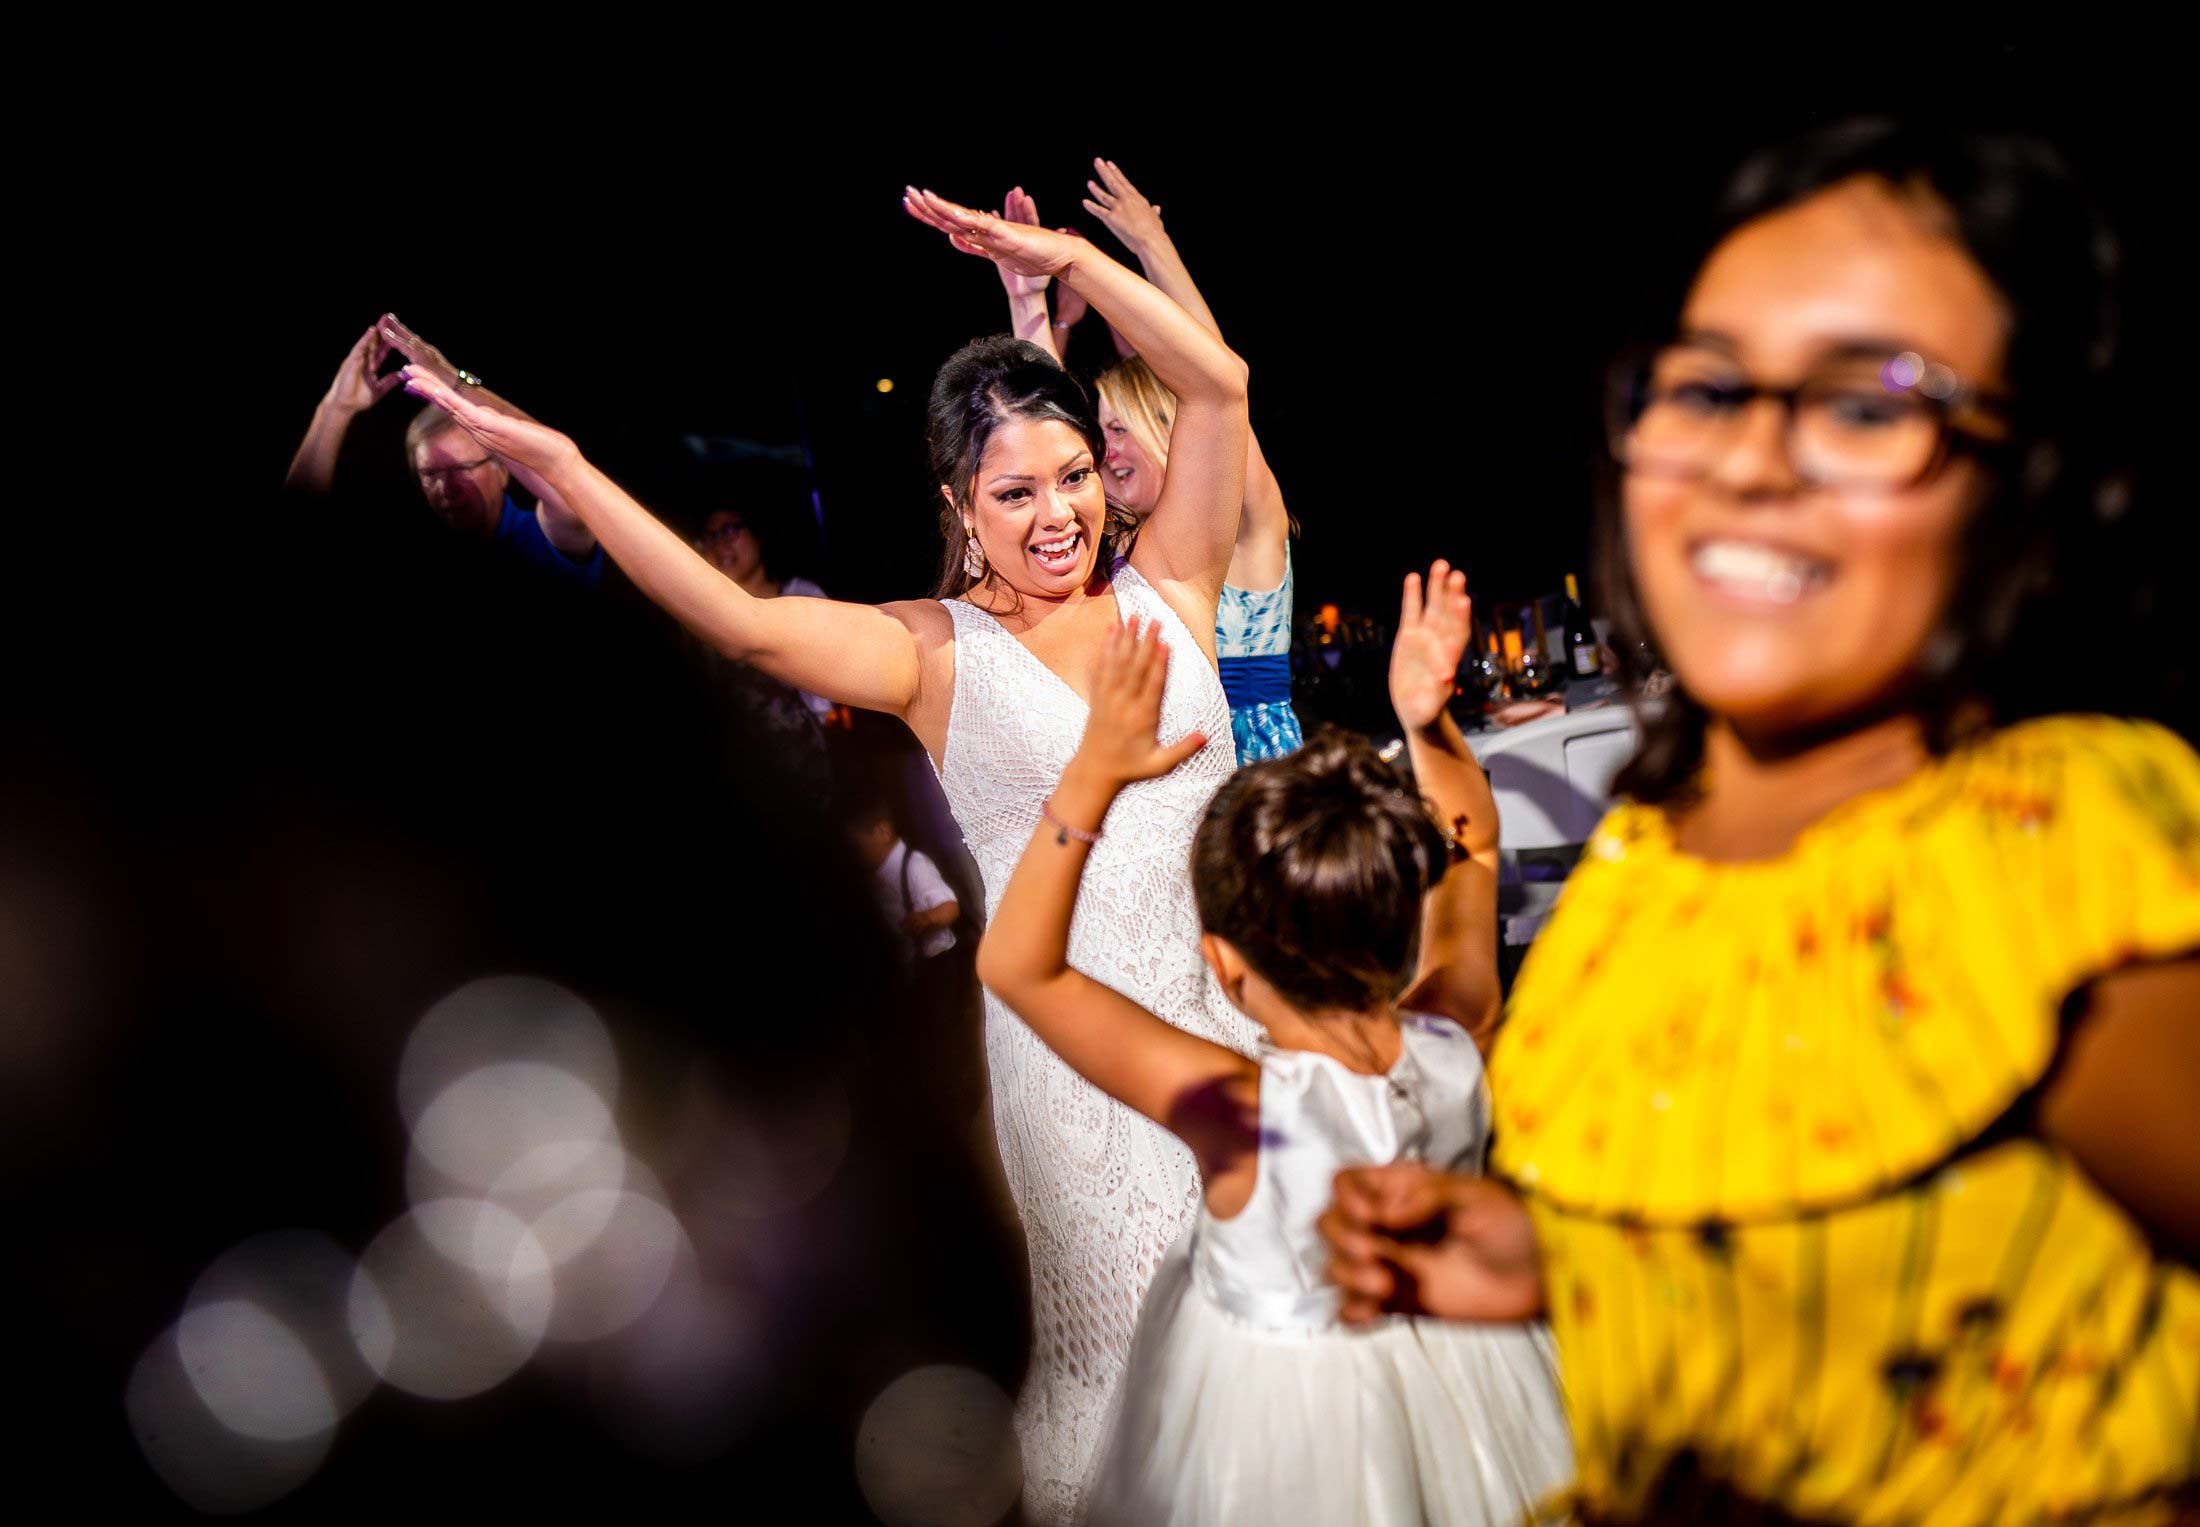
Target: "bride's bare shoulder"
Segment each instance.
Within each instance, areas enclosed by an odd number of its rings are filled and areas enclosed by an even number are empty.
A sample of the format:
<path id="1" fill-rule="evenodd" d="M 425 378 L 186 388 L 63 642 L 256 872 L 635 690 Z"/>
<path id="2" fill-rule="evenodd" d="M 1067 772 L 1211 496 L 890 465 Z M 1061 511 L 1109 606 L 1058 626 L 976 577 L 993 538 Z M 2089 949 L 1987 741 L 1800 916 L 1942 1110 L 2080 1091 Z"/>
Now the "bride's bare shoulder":
<path id="1" fill-rule="evenodd" d="M 909 630 L 921 649 L 927 651 L 952 644 L 954 637 L 953 619 L 943 603 L 936 599 L 895 601 L 879 606 L 881 610 Z"/>

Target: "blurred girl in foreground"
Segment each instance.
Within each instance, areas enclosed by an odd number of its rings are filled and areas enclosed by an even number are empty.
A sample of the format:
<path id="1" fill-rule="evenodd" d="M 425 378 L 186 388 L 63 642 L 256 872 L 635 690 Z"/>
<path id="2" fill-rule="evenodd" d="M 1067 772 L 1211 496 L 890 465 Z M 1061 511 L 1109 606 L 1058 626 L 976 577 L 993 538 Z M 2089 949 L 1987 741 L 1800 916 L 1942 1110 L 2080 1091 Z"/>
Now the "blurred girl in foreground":
<path id="1" fill-rule="evenodd" d="M 1627 379 L 1613 426 L 1624 489 L 1603 540 L 1608 609 L 1678 680 L 1519 982 L 1492 1060 L 1497 1184 L 1400 1165 L 1342 1174 L 1326 1228 L 1352 1316 L 1402 1307 L 1485 1321 L 1548 1314 L 1559 1342 L 1587 1514 L 1604 1519 L 1982 1523 L 2163 1520 L 2191 1498 L 2200 1398 L 2200 762 L 2179 738 L 2150 724 L 2040 710 L 2076 698 L 2007 661 L 2029 600 L 2055 577 L 2054 555 L 2121 492 L 2096 445 L 2114 359 L 2113 242 L 2054 158 L 2024 139 L 1927 135 L 1869 122 L 1820 131 L 1745 167 L 1670 342 Z"/>

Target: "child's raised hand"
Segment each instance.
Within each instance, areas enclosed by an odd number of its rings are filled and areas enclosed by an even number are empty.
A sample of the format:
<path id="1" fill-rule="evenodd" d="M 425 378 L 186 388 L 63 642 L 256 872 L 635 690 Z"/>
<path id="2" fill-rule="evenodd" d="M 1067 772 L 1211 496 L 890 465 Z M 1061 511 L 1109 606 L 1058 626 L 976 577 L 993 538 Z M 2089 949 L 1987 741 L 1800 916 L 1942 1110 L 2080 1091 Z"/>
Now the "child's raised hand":
<path id="1" fill-rule="evenodd" d="M 1472 627 L 1465 575 L 1439 558 L 1428 571 L 1425 601 L 1420 574 L 1407 574 L 1390 665 L 1389 686 L 1393 706 L 1402 724 L 1410 731 L 1429 726 L 1438 719 L 1455 692 L 1456 676 L 1466 651 Z"/>
<path id="2" fill-rule="evenodd" d="M 1169 650 L 1158 634 L 1158 622 L 1135 618 L 1109 631 L 1094 666 L 1088 722 L 1074 763 L 1116 785 L 1162 776 L 1199 751 L 1207 742 L 1204 734 L 1195 730 L 1173 744 L 1162 744 L 1157 737 Z"/>
<path id="3" fill-rule="evenodd" d="M 1333 1205 L 1317 1224 L 1331 1251 L 1330 1277 L 1344 1293 L 1340 1316 L 1351 1325 L 1368 1322 L 1387 1312 L 1425 1314 L 1454 1319 L 1499 1322 L 1527 1320 L 1544 1310 L 1541 1264 L 1532 1222 L 1524 1205 L 1509 1189 L 1486 1178 L 1457 1176 L 1413 1162 L 1346 1170 L 1335 1177 Z"/>

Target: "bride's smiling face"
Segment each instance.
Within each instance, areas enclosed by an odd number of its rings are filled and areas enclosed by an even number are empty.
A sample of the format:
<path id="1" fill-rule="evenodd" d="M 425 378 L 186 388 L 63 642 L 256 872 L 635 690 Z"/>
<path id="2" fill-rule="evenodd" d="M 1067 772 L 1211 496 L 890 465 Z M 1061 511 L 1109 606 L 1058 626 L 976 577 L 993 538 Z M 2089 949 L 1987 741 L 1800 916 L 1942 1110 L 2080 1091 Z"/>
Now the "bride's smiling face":
<path id="1" fill-rule="evenodd" d="M 1061 598 L 1085 586 L 1095 569 L 1106 508 L 1101 478 L 1089 444 L 1077 430 L 1059 419 L 1003 419 L 991 433 L 962 512 L 966 532 L 975 540 L 995 574 L 1019 593 L 1041 598 Z"/>

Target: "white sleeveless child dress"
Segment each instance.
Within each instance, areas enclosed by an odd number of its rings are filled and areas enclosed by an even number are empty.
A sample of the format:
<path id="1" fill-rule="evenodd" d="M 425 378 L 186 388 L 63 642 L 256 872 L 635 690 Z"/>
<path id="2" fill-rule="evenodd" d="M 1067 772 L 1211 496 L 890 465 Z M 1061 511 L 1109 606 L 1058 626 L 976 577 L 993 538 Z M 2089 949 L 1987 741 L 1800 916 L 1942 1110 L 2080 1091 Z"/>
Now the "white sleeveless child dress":
<path id="1" fill-rule="evenodd" d="M 1180 1141 L 1078 1077 L 990 992 L 985 993 L 985 1045 L 998 1146 L 1029 1248 L 1034 1324 L 1031 1364 L 1015 1413 L 1025 1477 L 1024 1516 L 1034 1524 L 1074 1521 L 1128 1353 L 1142 1296 L 1165 1252 L 1191 1224 L 1199 1202 L 1194 1160 Z M 1122 615 L 1157 619 L 1171 654 L 1159 732 L 1167 740 L 1201 729 L 1206 747 L 1164 778 L 1132 784 L 1113 803 L 1082 879 L 1068 941 L 1071 964 L 1181 1028 L 1250 1054 L 1260 1031 L 1218 991 L 1202 960 L 1188 863 L 1194 832 L 1214 791 L 1235 767 L 1229 711 L 1215 670 L 1161 596 L 1128 563 L 1117 563 L 1113 587 Z M 964 601 L 950 600 L 956 636 L 954 695 L 939 781 L 983 877 L 989 919 L 1084 729 L 1088 707 L 990 615 Z"/>
<path id="2" fill-rule="evenodd" d="M 1479 1172 L 1489 1123 L 1479 1055 L 1465 1031 L 1443 1019 L 1407 1016 L 1400 1059 L 1386 1076 L 1358 1075 L 1326 1056 L 1261 1046 L 1259 1178 L 1245 1209 L 1225 1222 L 1200 1211 L 1194 1230 L 1170 1253 L 1149 1289 L 1115 1418 L 1089 1497 L 1093 1523 L 1148 1524 L 1519 1524 L 1573 1479 L 1572 1449 L 1548 1330 L 1540 1324 L 1474 1325 L 1398 1316 L 1361 1331 L 1337 1323 L 1338 1294 L 1324 1275 L 1329 1253 L 1315 1226 L 1341 1167 L 1416 1159 L 1449 1171 Z"/>

